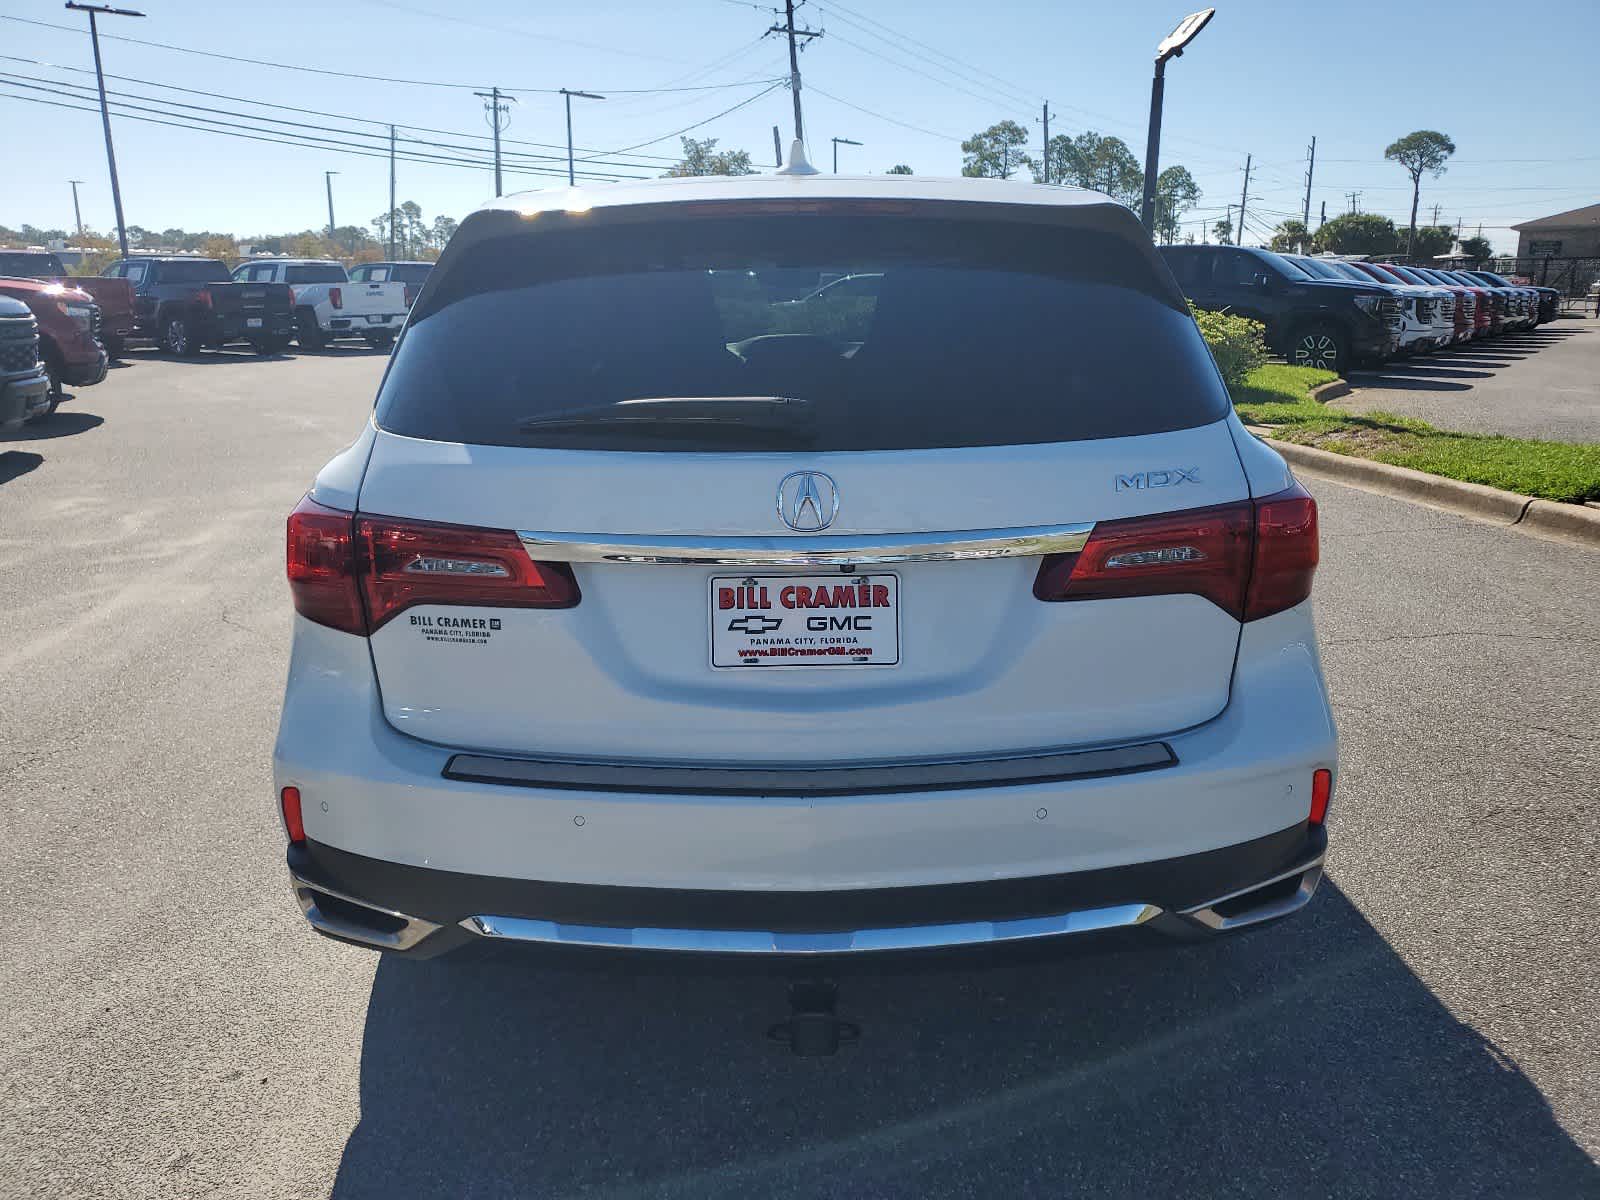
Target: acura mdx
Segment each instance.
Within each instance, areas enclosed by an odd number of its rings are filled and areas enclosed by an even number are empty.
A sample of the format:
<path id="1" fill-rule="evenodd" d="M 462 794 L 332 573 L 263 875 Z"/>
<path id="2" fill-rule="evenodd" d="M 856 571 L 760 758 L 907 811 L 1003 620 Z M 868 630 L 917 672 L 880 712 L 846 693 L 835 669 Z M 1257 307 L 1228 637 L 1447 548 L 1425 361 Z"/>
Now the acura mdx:
<path id="1" fill-rule="evenodd" d="M 325 466 L 287 523 L 294 645 L 273 764 L 293 894 L 317 931 L 362 945 L 425 956 L 477 939 L 660 952 L 790 956 L 937 950 L 1128 930 L 1204 937 L 1288 915 L 1307 903 L 1321 876 L 1337 745 L 1311 618 L 1317 507 L 1277 454 L 1244 430 L 1173 277 L 1130 211 L 1094 193 L 1010 181 L 780 176 L 671 180 L 508 196 L 467 217 L 419 293 L 360 437 Z"/>

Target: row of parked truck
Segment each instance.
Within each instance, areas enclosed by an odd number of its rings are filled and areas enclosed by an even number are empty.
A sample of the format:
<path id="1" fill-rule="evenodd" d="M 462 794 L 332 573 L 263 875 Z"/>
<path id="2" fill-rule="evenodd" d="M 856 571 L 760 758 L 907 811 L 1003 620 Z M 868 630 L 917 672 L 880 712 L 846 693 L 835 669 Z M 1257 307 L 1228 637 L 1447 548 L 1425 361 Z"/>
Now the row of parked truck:
<path id="1" fill-rule="evenodd" d="M 57 254 L 46 251 L 0 249 L 0 431 L 53 414 L 69 388 L 89 387 L 104 381 L 110 363 L 134 340 L 150 342 L 174 355 L 189 356 L 208 348 L 244 343 L 264 355 L 281 353 L 293 342 L 307 350 L 322 350 L 337 339 L 359 339 L 376 349 L 386 349 L 396 338 L 432 264 L 425 262 L 364 263 L 349 270 L 332 260 L 270 259 L 248 261 L 231 270 L 222 260 L 177 256 L 143 256 L 115 261 L 96 277 L 69 277 Z"/>
<path id="2" fill-rule="evenodd" d="M 1246 247 L 1181 245 L 1161 248 L 1183 292 L 1197 307 L 1249 317 L 1264 323 L 1269 347 L 1292 362 L 1343 373 L 1352 363 L 1383 361 L 1534 326 L 1557 316 L 1561 294 L 1555 289 L 1518 284 L 1492 272 L 1409 266 L 1334 257 L 1285 254 Z"/>

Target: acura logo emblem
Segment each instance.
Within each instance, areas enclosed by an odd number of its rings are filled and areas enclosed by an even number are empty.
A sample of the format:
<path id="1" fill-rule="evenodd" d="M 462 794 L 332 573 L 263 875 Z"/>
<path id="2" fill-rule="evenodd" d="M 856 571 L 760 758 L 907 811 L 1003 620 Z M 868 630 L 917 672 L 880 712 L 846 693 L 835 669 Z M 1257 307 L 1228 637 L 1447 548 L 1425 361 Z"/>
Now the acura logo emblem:
<path id="1" fill-rule="evenodd" d="M 784 477 L 778 486 L 776 507 L 778 515 L 785 525 L 796 532 L 816 532 L 826 529 L 833 523 L 839 508 L 838 490 L 835 481 L 825 473 L 813 471 L 795 471 Z"/>

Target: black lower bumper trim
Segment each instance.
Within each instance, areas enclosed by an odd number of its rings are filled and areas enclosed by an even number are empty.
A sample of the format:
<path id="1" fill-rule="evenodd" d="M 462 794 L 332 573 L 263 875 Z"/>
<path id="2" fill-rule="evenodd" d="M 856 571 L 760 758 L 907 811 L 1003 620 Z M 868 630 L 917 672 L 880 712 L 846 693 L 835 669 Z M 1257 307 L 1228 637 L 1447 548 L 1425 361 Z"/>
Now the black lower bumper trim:
<path id="1" fill-rule="evenodd" d="M 1145 903 L 1175 912 L 1204 904 L 1294 868 L 1326 847 L 1325 829 L 1302 824 L 1234 846 L 1180 857 L 1096 870 L 1011 880 L 821 892 L 773 892 L 669 889 L 545 882 L 448 872 L 378 860 L 311 841 L 288 849 L 288 866 L 301 879 L 380 906 L 447 926 L 482 913 L 594 926 L 742 929 L 800 932 L 840 931 L 907 925 L 1009 920 L 1122 904 Z"/>

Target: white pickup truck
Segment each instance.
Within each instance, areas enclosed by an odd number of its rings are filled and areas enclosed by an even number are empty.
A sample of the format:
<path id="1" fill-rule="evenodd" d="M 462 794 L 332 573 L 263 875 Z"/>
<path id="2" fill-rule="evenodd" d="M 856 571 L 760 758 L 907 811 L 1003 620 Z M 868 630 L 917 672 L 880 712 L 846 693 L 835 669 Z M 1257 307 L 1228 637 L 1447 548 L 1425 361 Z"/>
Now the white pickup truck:
<path id="1" fill-rule="evenodd" d="M 286 283 L 293 290 L 296 339 L 303 350 L 321 350 L 334 338 L 361 337 L 376 350 L 390 347 L 404 324 L 407 308 L 404 283 L 351 281 L 343 265 L 331 260 L 273 259 L 244 263 L 231 274 L 235 282 Z"/>

